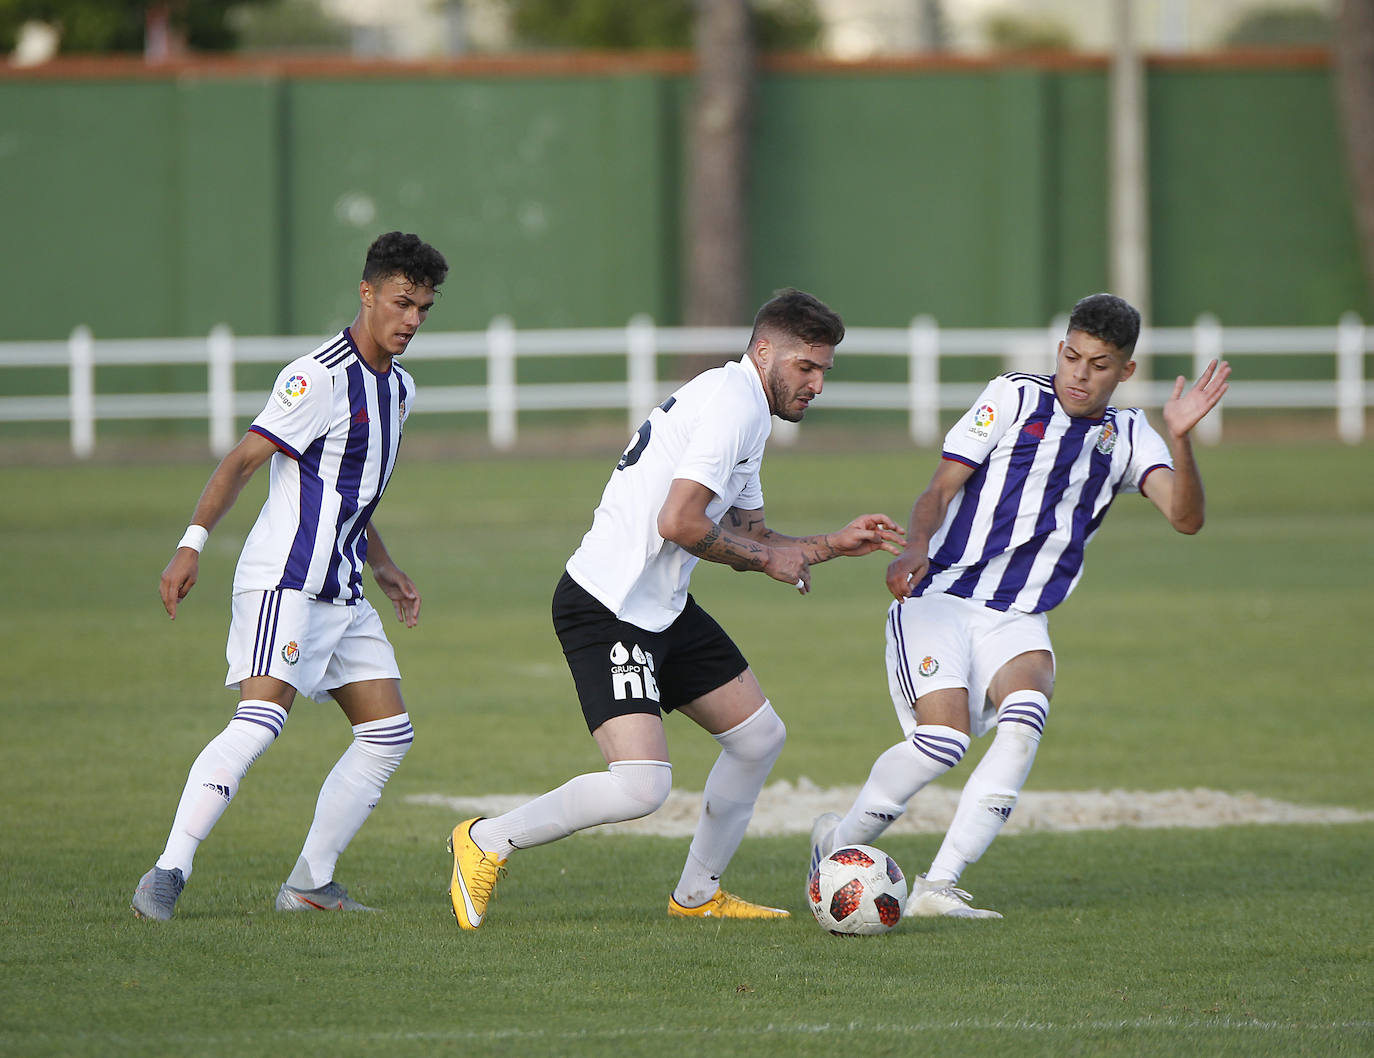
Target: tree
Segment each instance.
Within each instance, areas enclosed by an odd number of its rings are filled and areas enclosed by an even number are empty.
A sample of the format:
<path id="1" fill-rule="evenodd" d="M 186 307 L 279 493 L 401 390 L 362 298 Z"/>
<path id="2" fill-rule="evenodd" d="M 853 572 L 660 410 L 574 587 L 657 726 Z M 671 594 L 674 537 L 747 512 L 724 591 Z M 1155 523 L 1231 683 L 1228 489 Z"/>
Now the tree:
<path id="1" fill-rule="evenodd" d="M 330 16 L 321 6 L 320 0 L 267 0 L 261 3 L 237 6 L 229 13 L 229 23 L 237 38 L 237 49 L 243 51 L 348 51 L 352 40 L 352 27 L 346 22 Z"/>
<path id="2" fill-rule="evenodd" d="M 172 28 L 193 50 L 220 51 L 232 49 L 237 39 L 228 22 L 228 13 L 233 9 L 265 0 L 164 0 L 159 4 L 146 0 L 0 0 L 0 48 L 7 52 L 13 49 L 20 27 L 31 20 L 55 25 L 60 33 L 60 52 L 67 53 L 143 52 L 149 9 L 164 8 Z"/>
<path id="3" fill-rule="evenodd" d="M 1344 127 L 1346 149 L 1355 205 L 1356 219 L 1371 299 L 1374 300 L 1374 5 L 1367 0 L 1344 0 L 1338 18 L 1334 52 L 1336 71 L 1337 90 Z"/>
<path id="4" fill-rule="evenodd" d="M 991 47 L 1000 51 L 1038 51 L 1071 50 L 1075 45 L 1073 33 L 1065 24 L 1051 17 L 1020 14 L 1008 11 L 999 11 L 986 16 L 983 25 L 984 33 Z"/>
<path id="5" fill-rule="evenodd" d="M 517 42 L 526 46 L 623 50 L 684 50 L 692 47 L 697 2 L 690 0 L 503 0 Z M 752 35 L 761 51 L 798 50 L 815 46 L 822 26 L 813 0 L 741 0 L 741 6 L 747 11 Z"/>
<path id="6" fill-rule="evenodd" d="M 696 32 L 697 84 L 691 119 L 687 204 L 688 251 L 685 318 L 690 326 L 736 325 L 744 322 L 744 297 L 747 275 L 747 229 L 745 204 L 755 61 L 746 0 L 701 0 Z"/>
<path id="7" fill-rule="evenodd" d="M 1332 32 L 1332 19 L 1322 10 L 1309 6 L 1290 6 L 1257 9 L 1240 17 L 1226 35 L 1224 43 L 1230 47 L 1324 45 L 1330 43 Z"/>

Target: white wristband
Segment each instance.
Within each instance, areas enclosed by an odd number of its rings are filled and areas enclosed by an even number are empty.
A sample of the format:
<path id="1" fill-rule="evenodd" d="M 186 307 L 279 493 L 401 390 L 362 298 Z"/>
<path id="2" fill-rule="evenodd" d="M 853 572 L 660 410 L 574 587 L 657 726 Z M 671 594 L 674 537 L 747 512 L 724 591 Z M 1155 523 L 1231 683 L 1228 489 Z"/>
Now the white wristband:
<path id="1" fill-rule="evenodd" d="M 184 547 L 190 548 L 199 553 L 203 548 L 208 539 L 209 530 L 202 526 L 193 523 L 187 529 L 178 545 L 178 549 Z"/>

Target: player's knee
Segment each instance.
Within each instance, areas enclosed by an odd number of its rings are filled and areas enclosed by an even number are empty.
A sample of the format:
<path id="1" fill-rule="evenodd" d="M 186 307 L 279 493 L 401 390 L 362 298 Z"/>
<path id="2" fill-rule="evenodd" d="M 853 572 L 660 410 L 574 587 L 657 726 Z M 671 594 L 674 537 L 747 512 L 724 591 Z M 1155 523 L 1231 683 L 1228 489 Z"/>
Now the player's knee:
<path id="1" fill-rule="evenodd" d="M 909 743 L 921 757 L 936 765 L 941 765 L 946 769 L 952 768 L 960 762 L 970 746 L 970 739 L 969 735 L 954 728 L 943 725 L 923 724 L 917 726 Z"/>
<path id="2" fill-rule="evenodd" d="M 666 801 L 671 789 L 671 764 L 665 761 L 631 760 L 614 762 L 609 765 L 609 772 L 615 780 L 618 791 L 627 798 L 627 807 L 636 813 L 625 818 L 637 818 L 655 811 Z"/>
<path id="3" fill-rule="evenodd" d="M 747 719 L 735 727 L 714 737 L 725 751 L 740 759 L 752 762 L 774 762 L 781 753 L 786 741 L 786 726 L 768 701 L 766 701 Z"/>
<path id="4" fill-rule="evenodd" d="M 999 707 L 997 718 L 997 736 L 1007 735 L 1029 740 L 1038 745 L 1048 719 L 1049 701 L 1047 696 L 1037 691 L 1019 690 L 1006 696 Z"/>
<path id="5" fill-rule="evenodd" d="M 353 726 L 354 738 L 353 747 L 367 763 L 359 765 L 380 788 L 396 770 L 413 744 L 414 732 L 407 712 L 380 720 L 367 722 Z"/>

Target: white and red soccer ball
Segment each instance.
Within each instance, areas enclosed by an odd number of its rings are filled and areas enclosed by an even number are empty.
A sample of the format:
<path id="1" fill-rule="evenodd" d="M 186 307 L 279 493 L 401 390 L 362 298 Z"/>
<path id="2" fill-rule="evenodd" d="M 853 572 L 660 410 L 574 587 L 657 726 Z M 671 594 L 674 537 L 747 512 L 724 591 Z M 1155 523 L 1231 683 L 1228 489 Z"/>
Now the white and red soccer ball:
<path id="1" fill-rule="evenodd" d="M 900 922 L 908 891 L 906 879 L 895 861 L 883 851 L 868 845 L 849 845 L 835 850 L 820 861 L 808 880 L 807 895 L 814 917 L 823 928 L 836 935 L 872 935 L 888 932 Z"/>

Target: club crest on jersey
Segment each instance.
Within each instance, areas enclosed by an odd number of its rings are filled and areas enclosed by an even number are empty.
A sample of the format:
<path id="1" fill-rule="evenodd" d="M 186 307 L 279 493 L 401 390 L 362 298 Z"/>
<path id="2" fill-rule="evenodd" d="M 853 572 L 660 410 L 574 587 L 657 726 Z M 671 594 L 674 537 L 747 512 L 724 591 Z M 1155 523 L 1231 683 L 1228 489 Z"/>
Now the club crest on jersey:
<path id="1" fill-rule="evenodd" d="M 651 654 L 636 643 L 628 650 L 622 642 L 616 642 L 609 653 L 611 681 L 615 700 L 636 699 L 648 699 L 656 702 L 660 700 L 660 692 L 653 672 L 654 660 Z"/>
<path id="2" fill-rule="evenodd" d="M 1100 435 L 1095 447 L 1096 451 L 1104 455 L 1109 455 L 1114 449 L 1117 439 L 1117 431 L 1112 421 L 1107 421 L 1102 425 Z"/>
<path id="3" fill-rule="evenodd" d="M 992 427 L 996 419 L 997 411 L 995 404 L 988 402 L 980 405 L 975 409 L 972 420 L 967 429 L 967 433 L 976 440 L 987 441 L 990 437 Z"/>
<path id="4" fill-rule="evenodd" d="M 299 404 L 310 388 L 310 381 L 306 375 L 297 373 L 291 376 L 280 384 L 273 392 L 273 397 L 284 409 L 289 411 Z"/>
<path id="5" fill-rule="evenodd" d="M 932 656 L 925 656 L 920 663 L 918 671 L 922 677 L 932 677 L 939 671 L 939 661 Z"/>
<path id="6" fill-rule="evenodd" d="M 294 641 L 290 641 L 283 646 L 281 650 L 281 655 L 284 661 L 290 665 L 294 665 L 299 661 L 300 653 L 298 644 Z"/>

